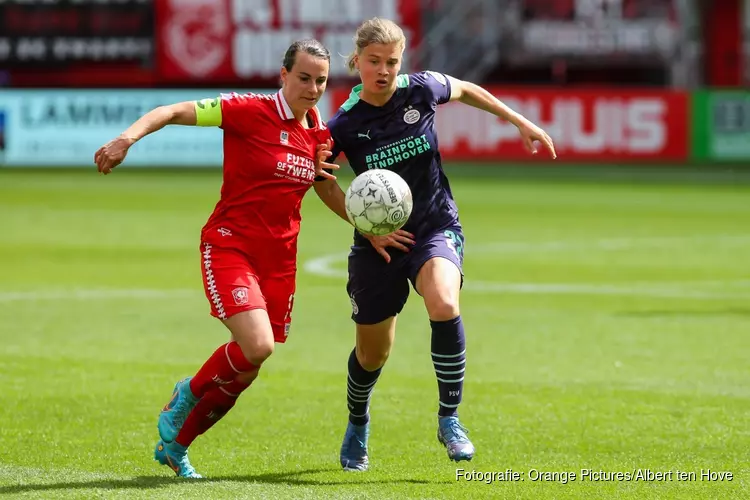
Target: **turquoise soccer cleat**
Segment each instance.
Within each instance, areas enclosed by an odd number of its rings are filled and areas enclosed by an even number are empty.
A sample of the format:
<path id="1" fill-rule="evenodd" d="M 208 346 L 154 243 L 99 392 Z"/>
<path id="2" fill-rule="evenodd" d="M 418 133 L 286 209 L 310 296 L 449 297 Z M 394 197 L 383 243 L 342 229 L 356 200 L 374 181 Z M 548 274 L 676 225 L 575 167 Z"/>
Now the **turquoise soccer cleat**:
<path id="1" fill-rule="evenodd" d="M 178 477 L 194 479 L 199 479 L 203 477 L 196 472 L 193 466 L 191 465 L 187 455 L 187 448 L 175 443 L 167 444 L 160 440 L 157 444 L 155 450 L 154 457 L 160 464 L 168 466 L 175 472 Z"/>
<path id="2" fill-rule="evenodd" d="M 340 453 L 340 461 L 341 465 L 345 471 L 366 471 L 369 466 L 369 460 L 367 452 L 367 443 L 369 435 L 369 423 L 361 426 L 355 425 L 349 422 L 347 428 L 342 445 Z"/>
<path id="3" fill-rule="evenodd" d="M 158 421 L 158 429 L 160 437 L 165 443 L 172 443 L 177 436 L 185 421 L 188 415 L 198 402 L 198 398 L 193 395 L 190 389 L 190 384 L 191 376 L 178 382 L 175 386 L 171 399 L 160 413 Z"/>
<path id="4" fill-rule="evenodd" d="M 460 424 L 458 417 L 452 416 L 446 417 L 439 417 L 439 424 L 437 434 L 439 442 L 445 446 L 447 451 L 448 457 L 452 460 L 458 462 L 463 460 L 470 461 L 473 457 L 475 453 L 475 449 L 467 435 L 468 430 Z"/>

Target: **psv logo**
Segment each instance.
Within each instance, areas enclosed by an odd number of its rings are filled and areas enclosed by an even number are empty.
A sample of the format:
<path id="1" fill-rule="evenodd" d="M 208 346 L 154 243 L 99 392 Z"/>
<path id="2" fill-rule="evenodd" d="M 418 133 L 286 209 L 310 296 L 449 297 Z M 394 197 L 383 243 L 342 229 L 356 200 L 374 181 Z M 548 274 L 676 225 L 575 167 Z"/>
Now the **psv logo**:
<path id="1" fill-rule="evenodd" d="M 405 109 L 405 113 L 403 118 L 405 123 L 409 124 L 413 124 L 419 121 L 421 115 L 419 111 L 413 108 L 413 106 L 409 106 Z"/>

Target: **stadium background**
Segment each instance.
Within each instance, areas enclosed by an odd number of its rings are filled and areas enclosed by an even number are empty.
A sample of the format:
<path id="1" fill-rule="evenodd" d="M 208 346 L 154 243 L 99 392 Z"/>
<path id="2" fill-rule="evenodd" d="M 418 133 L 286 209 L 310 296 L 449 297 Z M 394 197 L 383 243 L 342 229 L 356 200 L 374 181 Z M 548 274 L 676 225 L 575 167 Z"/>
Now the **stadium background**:
<path id="1" fill-rule="evenodd" d="M 182 0 L 29 1 L 0 3 L 0 418 L 0 495 L 33 497 L 430 498 L 748 498 L 750 400 L 748 368 L 750 161 L 750 1 L 734 0 Z M 320 106 L 329 117 L 356 82 L 343 67 L 358 22 L 376 14 L 400 22 L 410 39 L 403 70 L 432 69 L 479 83 L 547 130 L 556 142 L 558 162 L 526 155 L 510 126 L 458 103 L 441 107 L 437 118 L 440 146 L 466 228 L 466 279 L 461 309 L 468 329 L 469 365 L 463 414 L 479 452 L 467 471 L 523 471 L 526 481 L 460 482 L 435 441 L 433 415 L 437 393 L 429 357 L 429 326 L 415 294 L 400 319 L 396 345 L 373 400 L 372 470 L 366 475 L 340 475 L 335 463 L 345 420 L 345 361 L 354 340 L 344 282 L 350 231 L 311 195 L 305 200 L 298 289 L 290 343 L 279 349 L 259 382 L 226 419 L 193 446 L 191 460 L 210 480 L 194 486 L 180 483 L 151 461 L 156 416 L 176 378 L 189 374 L 225 334 L 211 318 L 200 288 L 198 232 L 217 199 L 221 178 L 221 132 L 173 126 L 139 142 L 113 177 L 96 176 L 92 153 L 145 112 L 158 105 L 231 91 L 274 91 L 282 54 L 292 40 L 313 34 L 334 53 L 329 89 Z M 583 471 L 692 471 L 696 480 L 581 480 Z M 574 481 L 530 479 L 531 470 L 578 472 Z M 733 480 L 705 480 L 701 471 L 732 472 Z M 342 169 L 342 186 L 352 178 Z"/>

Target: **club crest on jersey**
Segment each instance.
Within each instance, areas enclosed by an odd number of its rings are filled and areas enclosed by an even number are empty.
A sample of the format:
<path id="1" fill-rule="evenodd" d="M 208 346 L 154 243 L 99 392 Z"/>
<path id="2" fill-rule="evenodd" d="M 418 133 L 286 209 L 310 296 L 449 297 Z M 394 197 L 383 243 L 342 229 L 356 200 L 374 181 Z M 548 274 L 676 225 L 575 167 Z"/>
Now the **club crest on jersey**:
<path id="1" fill-rule="evenodd" d="M 240 306 L 245 305 L 249 302 L 249 292 L 247 288 L 243 287 L 239 287 L 232 290 L 232 294 L 236 305 Z"/>
<path id="2" fill-rule="evenodd" d="M 404 122 L 408 124 L 413 124 L 419 121 L 421 115 L 420 115 L 419 111 L 415 109 L 410 105 L 406 110 L 404 117 Z"/>
<path id="3" fill-rule="evenodd" d="M 289 133 L 286 131 L 281 131 L 280 136 L 280 144 L 284 145 L 288 145 L 289 143 Z"/>

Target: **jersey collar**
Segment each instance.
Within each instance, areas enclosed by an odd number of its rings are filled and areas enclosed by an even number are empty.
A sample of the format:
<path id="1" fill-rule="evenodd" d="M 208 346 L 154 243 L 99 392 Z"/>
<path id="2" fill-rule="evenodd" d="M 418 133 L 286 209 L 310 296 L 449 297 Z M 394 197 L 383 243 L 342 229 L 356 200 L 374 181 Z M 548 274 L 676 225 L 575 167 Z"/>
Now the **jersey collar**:
<path id="1" fill-rule="evenodd" d="M 283 94 L 282 90 L 279 90 L 274 97 L 278 114 L 282 120 L 294 119 L 294 116 Z M 313 107 L 308 113 L 312 113 L 313 118 L 316 128 L 325 129 L 325 126 L 323 122 L 319 111 L 317 107 Z"/>
<path id="2" fill-rule="evenodd" d="M 294 118 L 292 111 L 285 98 L 282 90 L 279 90 L 274 97 L 278 114 L 282 120 L 288 120 Z"/>

